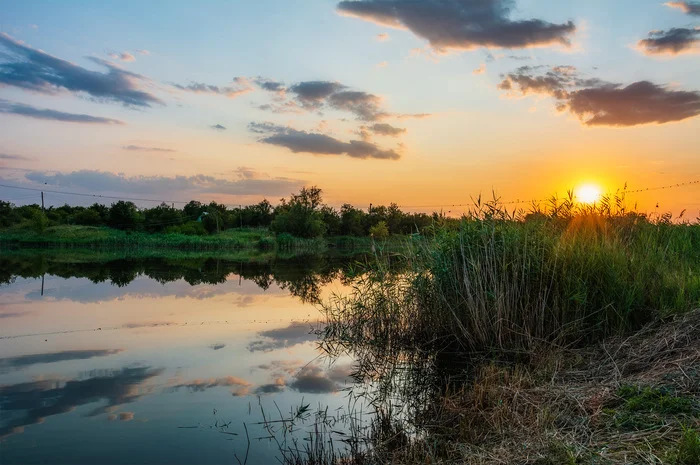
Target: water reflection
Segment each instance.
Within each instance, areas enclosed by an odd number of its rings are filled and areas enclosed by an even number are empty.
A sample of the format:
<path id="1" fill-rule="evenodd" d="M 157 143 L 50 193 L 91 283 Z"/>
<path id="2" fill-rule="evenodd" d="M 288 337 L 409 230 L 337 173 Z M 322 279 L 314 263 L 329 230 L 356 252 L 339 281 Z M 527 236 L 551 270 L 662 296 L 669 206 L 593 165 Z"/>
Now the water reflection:
<path id="1" fill-rule="evenodd" d="M 60 254 L 20 254 L 0 257 L 0 408 L 0 463 L 232 463 L 234 451 L 244 447 L 243 422 L 254 425 L 260 412 L 250 406 L 261 396 L 261 402 L 291 412 L 304 402 L 332 407 L 346 404 L 342 391 L 351 385 L 352 360 L 340 359 L 331 364 L 319 357 L 316 332 L 320 329 L 318 312 L 313 303 L 335 291 L 342 291 L 349 280 L 348 265 L 356 260 L 316 257 L 248 262 L 202 257 L 166 258 L 71 257 Z M 272 463 L 279 450 L 264 441 L 249 451 L 248 463 Z M 251 425 L 250 434 L 262 438 L 266 432 Z M 228 425 L 226 431 L 219 431 L 221 423 Z M 221 434 L 202 434 L 210 430 Z"/>

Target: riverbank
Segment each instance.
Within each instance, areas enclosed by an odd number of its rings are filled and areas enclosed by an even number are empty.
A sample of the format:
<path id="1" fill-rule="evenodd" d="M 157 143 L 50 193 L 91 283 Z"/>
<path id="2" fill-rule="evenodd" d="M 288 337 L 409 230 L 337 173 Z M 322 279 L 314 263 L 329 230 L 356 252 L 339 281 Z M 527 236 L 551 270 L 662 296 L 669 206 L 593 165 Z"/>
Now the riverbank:
<path id="1" fill-rule="evenodd" d="M 522 222 L 488 215 L 463 220 L 458 230 L 445 230 L 415 245 L 404 258 L 408 266 L 394 274 L 382 257 L 355 280 L 352 292 L 324 303 L 327 325 L 320 331 L 323 346 L 331 356 L 347 353 L 357 361 L 355 376 L 372 387 L 352 394 L 371 401 L 377 412 L 370 425 L 354 435 L 367 447 L 350 448 L 342 460 L 326 463 L 430 463 L 571 465 L 632 464 L 696 465 L 700 464 L 700 312 L 700 268 L 700 225 L 652 221 L 637 215 L 578 214 L 567 218 L 543 215 Z M 320 463 L 297 455 L 297 463 Z"/>
<path id="2" fill-rule="evenodd" d="M 38 232 L 30 228 L 11 228 L 0 231 L 0 249 L 98 249 L 102 250 L 121 249 L 130 254 L 137 250 L 222 251 L 280 251 L 286 253 L 324 253 L 334 249 L 352 253 L 371 251 L 373 243 L 390 248 L 399 248 L 406 240 L 406 236 L 395 236 L 379 241 L 374 241 L 369 237 L 339 236 L 311 239 L 298 238 L 287 234 L 276 235 L 265 228 L 232 229 L 209 235 L 190 235 L 170 233 L 153 233 L 126 231 L 105 227 L 62 225 L 49 227 L 42 232 Z"/>

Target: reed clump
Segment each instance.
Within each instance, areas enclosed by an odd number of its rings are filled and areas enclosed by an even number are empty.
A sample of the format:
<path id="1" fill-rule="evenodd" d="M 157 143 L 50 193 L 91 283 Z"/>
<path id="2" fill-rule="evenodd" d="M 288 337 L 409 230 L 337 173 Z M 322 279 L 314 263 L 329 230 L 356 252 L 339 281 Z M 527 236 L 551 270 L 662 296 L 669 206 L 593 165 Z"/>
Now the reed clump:
<path id="1" fill-rule="evenodd" d="M 351 340 L 393 341 L 403 340 L 410 346 L 440 342 L 462 352 L 505 351 L 528 351 L 542 344 L 582 345 L 638 328 L 653 321 L 700 306 L 700 223 L 675 222 L 669 217 L 653 218 L 608 206 L 577 206 L 571 201 L 560 202 L 553 200 L 550 206 L 525 212 L 509 212 L 495 202 L 477 205 L 456 227 L 439 229 L 433 237 L 414 240 L 402 260 L 408 265 L 398 273 L 392 271 L 386 256 L 380 256 L 349 295 L 338 298 L 325 307 L 329 318 L 336 326 L 328 330 Z"/>

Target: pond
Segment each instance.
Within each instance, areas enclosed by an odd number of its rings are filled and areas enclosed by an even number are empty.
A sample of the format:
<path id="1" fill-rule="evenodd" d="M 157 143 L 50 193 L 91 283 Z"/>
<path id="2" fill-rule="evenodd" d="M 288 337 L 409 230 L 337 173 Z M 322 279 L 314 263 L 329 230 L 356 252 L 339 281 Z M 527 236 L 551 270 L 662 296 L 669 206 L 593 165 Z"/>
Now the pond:
<path id="1" fill-rule="evenodd" d="M 320 351 L 316 334 L 321 316 L 315 302 L 347 289 L 347 268 L 354 260 L 313 256 L 284 260 L 241 261 L 196 257 L 161 258 L 77 257 L 27 252 L 16 256 L 0 256 L 0 463 L 106 464 L 159 463 L 205 464 L 236 463 L 276 463 L 280 453 L 278 439 L 265 426 L 291 416 L 308 417 L 317 409 L 340 413 L 347 405 L 353 362 L 347 358 L 329 359 Z M 304 426 L 293 425 L 288 434 L 304 436 Z M 342 421 L 333 428 L 343 430 Z"/>

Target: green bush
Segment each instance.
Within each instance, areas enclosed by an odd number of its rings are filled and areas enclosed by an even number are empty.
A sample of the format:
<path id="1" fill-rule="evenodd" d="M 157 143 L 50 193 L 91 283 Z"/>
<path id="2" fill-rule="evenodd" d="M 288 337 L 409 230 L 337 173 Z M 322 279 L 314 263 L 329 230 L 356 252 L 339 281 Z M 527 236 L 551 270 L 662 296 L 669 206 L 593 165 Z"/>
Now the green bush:
<path id="1" fill-rule="evenodd" d="M 389 237 L 389 230 L 387 225 L 385 221 L 381 221 L 369 229 L 370 236 L 376 239 L 385 239 Z"/>
<path id="2" fill-rule="evenodd" d="M 45 232 L 48 226 L 49 221 L 47 217 L 44 213 L 40 211 L 34 212 L 31 220 L 31 224 L 32 228 L 36 233 L 40 234 Z"/>
<path id="3" fill-rule="evenodd" d="M 174 226 L 168 227 L 165 231 L 165 233 L 174 234 L 182 234 L 192 236 L 202 236 L 207 235 L 207 231 L 202 223 L 193 221 L 179 226 Z"/>

